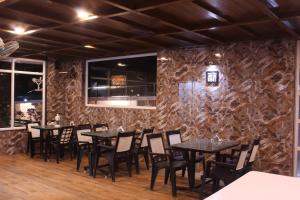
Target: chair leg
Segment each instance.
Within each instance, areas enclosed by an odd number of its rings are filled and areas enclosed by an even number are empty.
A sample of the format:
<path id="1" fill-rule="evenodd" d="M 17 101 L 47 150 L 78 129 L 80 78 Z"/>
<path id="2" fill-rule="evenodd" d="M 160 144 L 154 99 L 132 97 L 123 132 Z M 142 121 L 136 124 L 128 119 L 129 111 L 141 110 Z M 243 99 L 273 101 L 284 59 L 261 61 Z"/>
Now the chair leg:
<path id="1" fill-rule="evenodd" d="M 140 172 L 139 163 L 139 159 L 138 154 L 135 154 L 134 157 L 135 162 L 134 160 L 135 163 L 136 171 L 137 174 L 141 173 Z"/>
<path id="2" fill-rule="evenodd" d="M 73 161 L 73 149 L 72 145 L 69 145 L 68 149 L 69 151 L 71 161 L 72 159 Z"/>
<path id="3" fill-rule="evenodd" d="M 149 158 L 148 151 L 145 151 L 144 154 L 145 163 L 147 168 L 148 171 L 149 169 Z"/>
<path id="4" fill-rule="evenodd" d="M 34 152 L 34 143 L 32 142 L 30 142 L 30 157 L 33 158 L 35 153 Z"/>
<path id="5" fill-rule="evenodd" d="M 164 184 L 167 184 L 168 182 L 168 181 L 170 174 L 170 170 L 169 169 L 165 169 L 165 175 Z"/>
<path id="6" fill-rule="evenodd" d="M 115 183 L 115 162 L 116 161 L 112 160 L 110 162 L 110 171 L 113 183 L 114 181 Z"/>
<path id="7" fill-rule="evenodd" d="M 159 170 L 155 167 L 152 166 L 151 180 L 150 189 L 153 190 L 156 178 L 158 174 L 158 172 Z"/>
<path id="8" fill-rule="evenodd" d="M 95 152 L 95 157 L 93 169 L 94 170 L 93 175 L 95 179 L 96 176 L 97 168 L 99 161 L 99 157 L 100 157 L 98 152 Z"/>
<path id="9" fill-rule="evenodd" d="M 30 146 L 30 138 L 28 136 L 27 145 L 26 154 L 29 154 Z"/>
<path id="10" fill-rule="evenodd" d="M 171 177 L 172 192 L 172 196 L 175 197 L 177 192 L 176 183 L 176 171 L 173 169 L 171 169 L 170 177 Z"/>
<path id="11" fill-rule="evenodd" d="M 183 168 L 182 169 L 182 177 L 185 177 L 186 167 L 185 167 Z"/>
<path id="12" fill-rule="evenodd" d="M 55 145 L 54 149 L 55 147 L 55 151 L 57 164 L 59 163 L 60 155 L 60 151 L 61 153 L 60 149 L 60 145 Z"/>
<path id="13" fill-rule="evenodd" d="M 81 162 L 83 155 L 83 150 L 80 149 L 78 153 L 77 151 L 77 171 L 79 171 Z"/>
<path id="14" fill-rule="evenodd" d="M 218 190 L 219 180 L 220 179 L 214 178 L 213 180 L 212 191 L 215 192 Z"/>
<path id="15" fill-rule="evenodd" d="M 128 158 L 127 164 L 128 174 L 130 178 L 132 175 L 131 171 L 132 163 L 132 158 L 130 155 Z M 137 164 L 136 163 L 136 165 L 137 165 Z"/>
<path id="16" fill-rule="evenodd" d="M 88 159 L 89 167 L 88 165 L 89 169 L 89 173 L 91 177 L 93 174 L 93 155 L 92 151 L 89 151 L 88 154 Z"/>

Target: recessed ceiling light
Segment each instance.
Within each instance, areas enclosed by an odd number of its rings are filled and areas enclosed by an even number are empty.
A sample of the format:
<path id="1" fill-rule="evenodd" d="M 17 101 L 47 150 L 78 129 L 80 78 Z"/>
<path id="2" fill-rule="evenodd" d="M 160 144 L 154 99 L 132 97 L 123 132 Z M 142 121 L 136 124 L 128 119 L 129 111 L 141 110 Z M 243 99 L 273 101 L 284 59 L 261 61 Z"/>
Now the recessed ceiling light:
<path id="1" fill-rule="evenodd" d="M 222 57 L 221 53 L 215 53 L 215 55 L 214 53 L 215 57 L 220 58 Z"/>
<path id="2" fill-rule="evenodd" d="M 78 18 L 83 21 L 88 20 L 90 20 L 98 18 L 98 16 L 91 13 L 83 9 L 78 9 L 76 10 L 77 16 Z"/>
<path id="3" fill-rule="evenodd" d="M 23 27 L 19 26 L 18 27 L 14 27 L 13 30 L 8 30 L 8 32 L 18 35 L 25 35 L 30 34 L 36 31 L 37 30 L 31 30 L 25 31 L 27 30 Z"/>
<path id="4" fill-rule="evenodd" d="M 158 59 L 158 60 L 163 61 L 168 61 L 169 59 L 165 57 L 161 57 L 159 58 Z"/>
<path id="5" fill-rule="evenodd" d="M 85 48 L 95 49 L 97 47 L 90 45 L 84 45 Z"/>
<path id="6" fill-rule="evenodd" d="M 121 67 L 125 67 L 126 65 L 126 64 L 119 62 L 118 61 L 117 66 Z"/>

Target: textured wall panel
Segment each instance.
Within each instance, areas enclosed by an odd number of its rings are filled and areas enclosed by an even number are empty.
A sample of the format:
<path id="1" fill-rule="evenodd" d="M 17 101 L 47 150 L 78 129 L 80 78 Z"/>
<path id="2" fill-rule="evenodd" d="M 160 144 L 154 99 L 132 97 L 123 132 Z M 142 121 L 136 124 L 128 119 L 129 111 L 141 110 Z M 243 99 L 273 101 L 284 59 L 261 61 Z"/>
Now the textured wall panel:
<path id="1" fill-rule="evenodd" d="M 146 127 L 154 126 L 158 132 L 181 127 L 185 140 L 193 136 L 211 137 L 218 132 L 222 138 L 236 139 L 245 142 L 251 141 L 256 135 L 262 136 L 262 146 L 256 168 L 263 171 L 292 175 L 293 151 L 294 92 L 296 41 L 286 40 L 270 40 L 242 43 L 233 43 L 228 45 L 189 49 L 165 50 L 158 53 L 159 57 L 163 56 L 170 59 L 166 61 L 158 61 L 157 76 L 157 110 L 105 108 L 84 107 L 84 84 L 83 77 L 84 61 L 75 61 L 62 64 L 63 68 L 74 71 L 73 76 L 59 74 L 54 65 L 53 61 L 48 61 L 47 72 L 47 119 L 52 120 L 56 113 L 61 113 L 67 121 L 74 121 L 78 123 L 93 123 L 108 122 L 111 128 L 115 128 L 121 125 L 127 129 L 140 129 Z M 25 141 L 20 142 L 21 138 L 26 139 L 17 132 L 1 132 L 0 147 L 1 152 L 14 153 L 22 148 Z M 220 76 L 220 83 L 218 87 L 205 87 L 205 73 L 211 60 L 218 65 Z M 213 57 L 217 51 L 225 56 L 220 60 Z"/>
<path id="2" fill-rule="evenodd" d="M 295 56 L 296 41 L 281 40 L 279 41 L 264 41 L 245 43 L 236 43 L 225 46 L 221 46 L 202 49 L 167 50 L 160 52 L 158 56 L 168 57 L 169 61 L 160 61 L 158 65 L 158 88 L 157 117 L 158 121 L 157 128 L 164 130 L 181 127 L 184 131 L 184 135 L 187 140 L 192 135 L 200 135 L 206 137 L 211 137 L 218 132 L 222 138 L 236 139 L 246 143 L 259 134 L 262 138 L 262 146 L 259 156 L 261 161 L 257 163 L 257 169 L 275 173 L 292 175 L 293 151 L 294 88 Z M 218 69 L 220 73 L 220 83 L 218 87 L 206 87 L 205 78 L 205 73 L 211 61 L 218 65 Z M 218 52 L 225 56 L 221 59 L 216 59 L 213 54 Z"/>
<path id="3" fill-rule="evenodd" d="M 157 71 L 157 110 L 103 108 L 85 107 L 84 102 L 82 72 L 85 64 L 76 61 L 63 64 L 67 69 L 74 68 L 77 77 L 71 79 L 59 78 L 55 74 L 49 73 L 50 78 L 57 86 L 47 87 L 55 90 L 48 93 L 49 99 L 52 95 L 56 95 L 53 101 L 54 105 L 48 102 L 51 113 L 59 112 L 64 113 L 65 119 L 74 121 L 78 123 L 88 123 L 107 122 L 113 128 L 120 126 L 130 129 L 139 129 L 146 127 L 155 126 L 157 131 L 162 131 L 179 128 L 183 131 L 184 139 L 188 139 L 192 136 L 212 137 L 215 133 L 219 133 L 221 137 L 239 140 L 245 143 L 250 141 L 259 134 L 262 138 L 262 146 L 256 168 L 265 171 L 283 174 L 292 174 L 294 91 L 295 52 L 296 42 L 288 40 L 264 41 L 242 43 L 235 43 L 224 46 L 214 46 L 209 48 L 170 50 L 165 50 L 158 53 L 159 57 L 163 56 L 170 59 L 166 61 L 159 61 Z M 220 75 L 220 83 L 218 87 L 206 87 L 205 80 L 205 73 L 210 62 L 217 64 Z M 216 59 L 213 55 L 217 52 L 223 54 L 224 58 Z"/>

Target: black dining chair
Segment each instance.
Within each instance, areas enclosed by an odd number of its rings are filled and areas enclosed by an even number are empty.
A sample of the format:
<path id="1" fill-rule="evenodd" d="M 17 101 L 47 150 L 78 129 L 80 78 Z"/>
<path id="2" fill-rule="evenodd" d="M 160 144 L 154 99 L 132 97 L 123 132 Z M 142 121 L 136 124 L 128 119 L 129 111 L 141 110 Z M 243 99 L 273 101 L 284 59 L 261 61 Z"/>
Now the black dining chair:
<path id="1" fill-rule="evenodd" d="M 101 151 L 97 151 L 96 159 L 94 163 L 94 177 L 96 177 L 96 173 L 99 163 L 99 158 L 101 157 L 105 158 L 108 162 L 109 169 L 112 179 L 113 182 L 115 182 L 115 172 L 118 167 L 119 163 L 124 162 L 127 164 L 128 175 L 131 177 L 131 173 L 132 159 L 133 155 L 132 155 L 134 144 L 135 131 L 131 131 L 133 132 L 129 132 L 119 133 L 116 141 L 116 145 L 114 146 L 110 146 L 102 144 L 97 144 Z"/>
<path id="2" fill-rule="evenodd" d="M 67 147 L 69 151 L 71 160 L 73 155 L 72 150 L 72 140 L 73 136 L 74 128 L 73 126 L 68 126 L 60 129 L 59 128 L 59 133 L 57 137 L 53 138 L 51 138 L 50 145 L 52 149 L 53 147 L 56 155 L 56 159 L 57 163 L 59 163 L 59 159 L 64 155 L 65 148 Z"/>
<path id="3" fill-rule="evenodd" d="M 250 172 L 248 171 L 252 171 L 252 168 L 254 163 L 256 159 L 256 158 L 259 148 L 261 138 L 259 137 L 255 139 L 254 139 L 253 143 L 251 145 L 250 152 L 249 150 L 250 153 L 247 160 L 246 168 L 245 173 Z"/>
<path id="4" fill-rule="evenodd" d="M 109 125 L 106 123 L 98 123 L 94 125 L 93 126 L 93 130 L 97 132 L 100 131 L 105 131 L 109 130 Z"/>
<path id="5" fill-rule="evenodd" d="M 35 154 L 35 150 L 36 144 L 38 144 L 43 145 L 39 142 L 41 142 L 41 131 L 37 129 L 31 128 L 34 126 L 38 126 L 41 124 L 38 122 L 31 122 L 26 124 L 27 134 L 28 139 L 27 142 L 27 155 L 30 151 L 30 157 L 33 158 Z"/>
<path id="6" fill-rule="evenodd" d="M 205 173 L 205 177 L 212 178 L 213 180 L 213 189 L 212 187 L 213 192 L 217 191 L 219 187 L 219 183 L 221 179 L 223 181 L 226 186 L 243 175 L 245 171 L 246 167 L 247 156 L 249 149 L 249 145 L 242 145 L 238 153 L 239 155 L 237 161 L 232 163 L 216 161 L 208 161 L 207 164 L 207 168 Z M 203 182 L 204 178 L 201 183 L 205 185 L 205 182 Z"/>
<path id="7" fill-rule="evenodd" d="M 182 137 L 180 129 L 175 130 L 167 131 L 166 130 L 166 134 L 167 142 L 170 148 L 172 148 L 172 145 L 178 144 L 183 142 L 182 139 Z M 174 160 L 186 160 L 188 156 L 185 154 L 189 152 L 175 151 L 173 149 L 173 156 Z M 205 159 L 204 154 L 199 152 L 199 153 L 196 154 L 196 157 L 195 162 L 198 163 L 202 163 L 203 167 L 203 171 L 205 171 Z M 186 169 L 182 170 L 182 175 L 184 178 Z"/>
<path id="8" fill-rule="evenodd" d="M 145 160 L 146 168 L 149 169 L 149 156 L 148 152 L 149 152 L 148 148 L 147 135 L 152 134 L 154 130 L 154 128 L 149 128 L 151 129 L 143 129 L 143 132 L 142 132 L 140 137 L 138 137 L 135 139 L 134 154 L 134 163 L 136 168 L 136 172 L 138 175 L 140 171 L 139 164 L 139 155 L 143 155 Z"/>
<path id="9" fill-rule="evenodd" d="M 173 158 L 173 154 L 172 150 L 168 149 L 169 153 L 167 151 L 164 146 L 163 138 L 163 134 L 161 133 L 154 133 L 156 134 L 151 134 L 147 135 L 148 144 L 149 146 L 149 152 L 152 164 L 152 169 L 151 178 L 150 189 L 153 190 L 154 186 L 158 173 L 161 169 L 165 169 L 165 179 L 164 183 L 166 184 L 168 183 L 169 175 L 170 177 L 172 188 L 172 196 L 176 196 L 177 191 L 176 180 L 176 171 L 184 169 L 187 167 L 187 162 L 184 160 L 174 160 Z"/>
<path id="10" fill-rule="evenodd" d="M 82 158 L 85 153 L 86 153 L 89 155 L 92 149 L 93 141 L 92 142 L 92 137 L 82 135 L 82 133 L 92 132 L 92 128 L 90 124 L 81 124 L 83 125 L 78 125 L 75 129 L 75 141 L 77 152 L 77 171 L 79 171 L 81 163 Z M 91 161 L 89 157 L 89 165 L 91 168 Z"/>

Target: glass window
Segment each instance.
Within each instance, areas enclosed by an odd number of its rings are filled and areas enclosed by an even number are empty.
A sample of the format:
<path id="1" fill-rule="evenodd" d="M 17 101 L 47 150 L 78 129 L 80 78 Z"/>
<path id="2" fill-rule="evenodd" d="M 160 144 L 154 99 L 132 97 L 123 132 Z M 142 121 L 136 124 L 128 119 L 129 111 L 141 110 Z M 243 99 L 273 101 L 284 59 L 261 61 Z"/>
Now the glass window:
<path id="1" fill-rule="evenodd" d="M 11 75 L 10 73 L 6 73 L 0 72 L 0 128 L 7 128 L 11 126 Z"/>
<path id="2" fill-rule="evenodd" d="M 18 58 L 14 59 L 14 58 L 9 61 L 0 61 L 0 83 L 0 130 L 5 130 L 8 128 L 15 128 L 20 127 L 25 128 L 25 124 L 30 121 L 38 121 L 42 123 L 44 122 L 43 97 L 45 91 L 43 91 L 44 71 L 44 65 L 43 61 L 24 59 Z M 14 64 L 15 68 L 12 67 Z"/>
<path id="3" fill-rule="evenodd" d="M 18 61 L 15 62 L 15 70 L 18 71 L 22 71 L 39 72 L 43 72 L 43 65 L 40 63 L 35 63 L 23 62 L 18 60 Z"/>
<path id="4" fill-rule="evenodd" d="M 87 86 L 88 104 L 94 104 L 107 107 L 113 106 L 132 107 L 144 106 L 149 107 L 155 107 L 156 97 L 156 76 L 157 56 L 152 54 L 153 55 L 138 55 L 125 57 L 117 59 L 107 59 L 96 61 L 92 61 L 88 62 Z"/>
<path id="5" fill-rule="evenodd" d="M 9 70 L 11 70 L 11 62 L 7 61 L 0 61 L 0 69 Z"/>
<path id="6" fill-rule="evenodd" d="M 15 111 L 14 112 L 14 127 L 24 126 L 25 123 L 29 121 L 42 121 L 42 94 L 43 93 L 42 86 L 43 81 L 42 76 L 37 75 L 19 74 L 15 74 L 15 94 L 14 103 L 15 101 L 14 107 Z"/>

